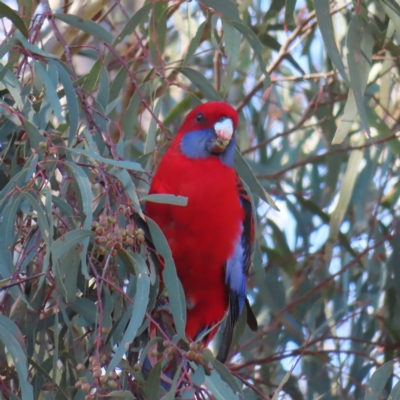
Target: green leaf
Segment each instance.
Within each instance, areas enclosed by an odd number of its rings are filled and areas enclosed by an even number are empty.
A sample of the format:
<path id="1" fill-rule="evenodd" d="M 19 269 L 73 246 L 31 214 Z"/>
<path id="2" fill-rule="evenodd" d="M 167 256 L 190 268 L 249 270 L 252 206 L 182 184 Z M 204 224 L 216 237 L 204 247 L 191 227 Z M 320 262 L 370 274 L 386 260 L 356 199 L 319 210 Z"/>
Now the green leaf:
<path id="1" fill-rule="evenodd" d="M 191 104 L 191 100 L 190 96 L 186 96 L 185 98 L 170 109 L 168 113 L 164 118 L 164 125 L 168 126 L 170 124 L 180 118 L 189 110 L 190 110 Z"/>
<path id="2" fill-rule="evenodd" d="M 148 217 L 146 217 L 149 229 L 155 246 L 158 253 L 163 257 L 165 265 L 162 274 L 164 282 L 168 292 L 168 298 L 169 296 L 171 310 L 178 335 L 182 338 L 186 337 L 184 329 L 186 320 L 186 302 L 182 286 L 177 274 L 171 251 L 169 247 L 166 239 L 162 231 L 154 221 Z"/>
<path id="3" fill-rule="evenodd" d="M 183 67 L 181 68 L 177 68 L 177 70 L 188 78 L 200 91 L 208 100 L 213 101 L 220 101 L 222 100 L 219 94 L 205 76 L 199 72 L 191 68 L 187 67 Z"/>
<path id="4" fill-rule="evenodd" d="M 149 51 L 148 53 L 151 65 L 155 67 L 163 67 L 162 62 L 163 54 L 165 49 L 165 45 L 167 37 L 167 23 L 169 12 L 168 4 L 163 2 L 156 2 L 153 7 L 153 11 L 150 19 L 148 35 L 151 39 L 149 42 Z"/>
<path id="5" fill-rule="evenodd" d="M 15 222 L 22 198 L 22 193 L 18 193 L 10 196 L 9 202 L 6 205 L 1 213 L 2 217 L 0 227 L 0 274 L 3 279 L 7 279 L 12 277 L 13 267 L 13 257 L 10 248 L 15 240 Z M 16 288 L 12 288 L 11 294 L 15 297 L 21 292 Z"/>
<path id="6" fill-rule="evenodd" d="M 383 391 L 388 380 L 391 376 L 393 371 L 393 365 L 394 365 L 393 361 L 389 361 L 377 369 L 369 380 L 368 385 L 365 392 L 364 400 L 379 400 Z"/>
<path id="7" fill-rule="evenodd" d="M 296 0 L 286 0 L 285 13 L 285 24 L 288 25 L 295 25 L 294 15 L 296 3 Z"/>
<path id="8" fill-rule="evenodd" d="M 264 33 L 259 36 L 260 41 L 266 46 L 274 50 L 279 52 L 282 46 L 275 37 L 267 33 Z M 293 66 L 295 68 L 303 75 L 305 75 L 306 74 L 299 64 L 292 55 L 288 54 L 286 58 Z"/>
<path id="9" fill-rule="evenodd" d="M 265 190 L 254 175 L 251 169 L 239 151 L 236 148 L 235 154 L 235 158 L 234 162 L 235 164 L 235 168 L 240 176 L 246 183 L 252 192 L 256 194 L 263 200 L 269 204 L 274 210 L 280 211 L 271 197 Z"/>
<path id="10" fill-rule="evenodd" d="M 399 41 L 400 39 L 400 5 L 394 0 L 380 0 L 380 3 L 384 9 L 387 15 L 391 20 L 393 23 L 395 30 L 397 41 Z"/>
<path id="11" fill-rule="evenodd" d="M 74 225 L 74 220 L 73 218 L 74 212 L 71 206 L 64 200 L 59 197 L 53 195 L 52 198 L 52 202 L 55 206 L 59 208 L 61 214 L 67 216 Z"/>
<path id="12" fill-rule="evenodd" d="M 227 22 L 222 18 L 222 23 L 225 41 L 225 51 L 227 54 L 227 65 L 222 81 L 221 88 L 222 96 L 227 94 L 232 84 L 239 56 L 239 48 L 238 43 L 240 43 L 241 37 L 240 32 Z"/>
<path id="13" fill-rule="evenodd" d="M 21 33 L 27 38 L 28 38 L 28 31 L 22 19 L 17 13 L 16 11 L 15 11 L 2 1 L 0 4 L 0 18 L 8 18 Z"/>
<path id="14" fill-rule="evenodd" d="M 12 38 L 8 41 L 3 41 L 3 42 L 0 46 L 0 59 L 2 59 L 6 54 L 10 52 L 15 44 L 16 40 L 11 40 L 14 38 Z"/>
<path id="15" fill-rule="evenodd" d="M 148 201 L 156 203 L 167 204 L 175 205 L 180 206 L 186 206 L 188 203 L 188 198 L 183 196 L 178 196 L 170 194 L 150 194 L 152 195 L 147 195 L 141 198 L 142 201 Z"/>
<path id="16" fill-rule="evenodd" d="M 22 195 L 29 201 L 32 208 L 37 214 L 37 220 L 41 234 L 42 238 L 46 245 L 46 251 L 43 258 L 42 269 L 42 273 L 45 274 L 49 268 L 50 262 L 50 251 L 52 239 L 51 234 L 50 226 L 45 213 L 41 204 L 29 193 L 27 192 Z M 39 282 L 39 285 L 42 285 L 45 279 L 45 275 L 42 275 Z"/>
<path id="17" fill-rule="evenodd" d="M 114 49 L 127 35 L 129 35 L 134 32 L 134 31 L 141 22 L 147 22 L 147 18 L 150 11 L 153 7 L 153 3 L 146 3 L 141 9 L 136 12 L 133 16 L 126 24 L 121 32 L 117 37 L 114 42 L 113 45 Z"/>
<path id="18" fill-rule="evenodd" d="M 263 51 L 263 47 L 260 41 L 253 31 L 249 27 L 245 25 L 241 22 L 232 21 L 231 23 L 238 31 L 242 33 L 245 39 L 246 39 L 253 50 L 258 60 L 262 73 L 266 75 L 264 87 L 268 87 L 270 84 L 270 77 L 267 71 L 266 64 L 264 60 L 262 55 Z"/>
<path id="19" fill-rule="evenodd" d="M 111 168 L 109 171 L 110 174 L 115 176 L 122 184 L 124 189 L 127 193 L 135 209 L 143 219 L 144 217 L 140 204 L 138 196 L 133 182 L 131 178 L 126 170 L 119 170 L 115 168 Z"/>
<path id="20" fill-rule="evenodd" d="M 195 367 L 195 371 L 193 375 L 192 376 L 192 382 L 199 387 L 202 386 L 205 381 L 205 371 L 203 365 L 198 365 Z"/>
<path id="21" fill-rule="evenodd" d="M 344 112 L 340 122 L 333 139 L 331 144 L 339 144 L 343 142 L 350 130 L 354 122 L 357 115 L 357 107 L 353 90 L 349 88 L 348 96 L 344 110 Z"/>
<path id="22" fill-rule="evenodd" d="M 170 387 L 167 394 L 162 397 L 161 400 L 174 400 L 176 397 L 177 386 L 179 378 L 182 376 L 182 368 L 183 366 L 181 362 L 176 370 L 176 371 Z"/>
<path id="23" fill-rule="evenodd" d="M 234 393 L 240 397 L 242 396 L 242 391 L 240 387 L 235 379 L 231 373 L 224 364 L 223 364 L 216 359 L 215 358 L 212 362 L 213 365 L 220 376 L 230 387 Z"/>
<path id="24" fill-rule="evenodd" d="M 391 391 L 390 396 L 389 394 L 388 400 L 399 400 L 400 398 L 400 381 L 398 381 L 395 385 Z"/>
<path id="25" fill-rule="evenodd" d="M 0 339 L 5 347 L 6 347 L 12 358 L 19 378 L 19 383 L 21 390 L 22 398 L 25 400 L 33 400 L 33 389 L 31 385 L 28 381 L 28 377 L 27 360 L 24 347 L 25 346 L 23 337 L 16 324 L 4 315 L 0 314 Z"/>
<path id="26" fill-rule="evenodd" d="M 7 72 L 8 71 L 12 70 L 13 63 L 11 62 L 9 62 L 5 65 L 0 65 L 1 68 L 0 73 L 0 82 L 2 81 L 4 77 Z"/>
<path id="27" fill-rule="evenodd" d="M 24 125 L 29 138 L 30 144 L 33 148 L 40 149 L 40 142 L 45 142 L 45 138 L 40 130 L 36 127 L 34 123 L 31 122 L 27 119 L 24 120 Z M 41 158 L 44 156 L 43 151 L 39 150 L 37 154 L 40 154 Z"/>
<path id="28" fill-rule="evenodd" d="M 64 118 L 62 114 L 62 107 L 59 99 L 57 93 L 56 88 L 51 80 L 49 76 L 51 66 L 54 67 L 54 64 L 48 64 L 49 71 L 45 71 L 40 62 L 36 61 L 34 63 L 36 72 L 39 76 L 44 85 L 45 89 L 45 95 L 48 99 L 48 100 L 51 105 L 57 118 L 58 118 L 59 122 L 63 122 Z"/>
<path id="29" fill-rule="evenodd" d="M 135 400 L 136 398 L 130 391 L 126 391 L 113 391 L 107 394 L 107 396 L 112 398 L 119 399 Z"/>
<path id="30" fill-rule="evenodd" d="M 141 100 L 139 95 L 137 91 L 136 91 L 130 100 L 124 116 L 123 124 L 123 128 L 124 138 L 126 140 L 132 139 L 134 136 L 135 130 L 139 125 L 139 108 L 141 104 Z M 142 90 L 144 85 L 139 88 Z"/>
<path id="31" fill-rule="evenodd" d="M 18 109 L 21 110 L 24 108 L 24 104 L 25 102 L 21 95 L 22 91 L 22 87 L 20 83 L 13 73 L 12 72 L 12 71 L 7 70 L 4 77 L 3 78 L 2 82 L 9 91 L 13 98 L 16 104 Z M 2 107 L 2 112 L 4 112 L 3 109 Z"/>
<path id="32" fill-rule="evenodd" d="M 105 110 L 108 104 L 109 86 L 109 76 L 107 71 L 103 66 L 101 69 L 99 80 L 99 88 L 97 96 L 97 100 L 99 104 L 104 108 Z"/>
<path id="33" fill-rule="evenodd" d="M 232 21 L 240 21 L 238 9 L 235 0 L 200 0 L 199 3 L 202 4 L 208 8 L 211 8 L 228 19 Z"/>
<path id="34" fill-rule="evenodd" d="M 51 250 L 53 257 L 53 261 L 58 260 L 70 249 L 75 246 L 82 243 L 86 239 L 94 234 L 91 230 L 83 229 L 77 229 L 67 233 L 56 240 L 55 240 L 51 246 Z"/>
<path id="35" fill-rule="evenodd" d="M 118 98 L 120 92 L 125 84 L 126 84 L 127 70 L 124 66 L 122 66 L 117 73 L 111 85 L 109 93 L 109 99 L 110 103 L 109 105 L 115 100 Z M 112 111 L 107 108 L 107 115 Z"/>
<path id="36" fill-rule="evenodd" d="M 150 283 L 148 267 L 142 257 L 138 254 L 122 250 L 120 250 L 125 252 L 133 267 L 136 273 L 136 295 L 135 295 L 131 318 L 120 343 L 118 347 L 115 351 L 114 355 L 109 364 L 107 370 L 108 374 L 116 368 L 127 350 L 127 346 L 133 341 L 136 336 L 138 330 L 142 324 L 145 316 L 149 297 Z"/>
<path id="37" fill-rule="evenodd" d="M 210 375 L 205 378 L 206 385 L 214 396 L 216 400 L 238 400 L 238 395 L 232 391 L 231 387 L 223 380 L 221 378 L 218 372 L 214 369 L 212 370 Z"/>
<path id="38" fill-rule="evenodd" d="M 39 48 L 35 45 L 31 43 L 26 39 L 25 38 L 20 36 L 20 37 L 9 38 L 9 42 L 11 42 L 20 45 L 24 48 L 35 54 L 45 57 L 46 58 L 55 59 L 59 58 L 57 56 L 44 50 Z"/>
<path id="39" fill-rule="evenodd" d="M 144 171 L 140 164 L 134 162 L 122 160 L 116 160 L 108 158 L 103 157 L 97 154 L 93 150 L 77 149 L 69 149 L 70 152 L 77 154 L 81 154 L 87 157 L 100 162 L 117 167 L 131 170 L 143 172 Z"/>
<path id="40" fill-rule="evenodd" d="M 79 121 L 79 109 L 77 97 L 71 80 L 69 75 L 60 62 L 55 62 L 55 65 L 58 71 L 60 81 L 64 88 L 66 98 L 68 106 L 69 126 L 68 147 L 70 147 L 74 138 L 77 133 Z"/>
<path id="41" fill-rule="evenodd" d="M 367 112 L 369 124 L 377 130 L 379 137 L 383 138 L 391 136 L 393 133 L 393 129 L 383 120 L 379 117 L 374 109 L 370 107 L 367 107 Z M 391 148 L 392 151 L 395 155 L 400 154 L 400 141 L 396 140 L 391 140 L 387 142 L 387 146 Z"/>
<path id="42" fill-rule="evenodd" d="M 5 185 L 3 189 L 0 193 L 0 213 L 4 205 L 4 201 L 7 195 L 9 195 L 11 190 L 15 187 L 21 187 L 28 181 L 29 181 L 32 175 L 36 170 L 38 158 L 37 154 L 28 159 L 23 169 L 12 177 L 9 182 Z"/>
<path id="43" fill-rule="evenodd" d="M 146 399 L 151 400 L 157 400 L 158 398 L 158 393 L 160 385 L 162 365 L 161 360 L 155 364 L 150 371 L 149 377 L 146 383 L 145 389 Z"/>
<path id="44" fill-rule="evenodd" d="M 340 229 L 340 227 L 346 212 L 352 195 L 356 180 L 359 173 L 359 167 L 363 156 L 363 152 L 359 150 L 354 150 L 350 155 L 346 170 L 342 182 L 339 192 L 339 198 L 337 204 L 330 217 L 330 228 L 329 237 L 327 241 L 326 256 L 325 254 L 326 264 L 329 266 L 332 254 L 333 247 Z"/>
<path id="45" fill-rule="evenodd" d="M 102 63 L 98 59 L 93 65 L 89 73 L 85 76 L 81 85 L 82 85 L 82 89 L 87 91 L 90 92 L 97 88 L 98 83 L 102 68 Z"/>
<path id="46" fill-rule="evenodd" d="M 335 39 L 333 26 L 332 19 L 330 13 L 330 0 L 314 0 L 314 6 L 316 14 L 318 24 L 324 43 L 327 52 L 332 61 L 347 84 L 350 85 L 350 82 L 345 71 L 345 68 L 343 63 L 342 58 L 337 48 Z"/>
<path id="47" fill-rule="evenodd" d="M 89 34 L 92 35 L 98 39 L 107 43 L 111 43 L 113 39 L 112 34 L 96 23 L 90 20 L 85 20 L 80 17 L 76 15 L 68 14 L 55 13 L 52 17 L 56 18 Z"/>
<path id="48" fill-rule="evenodd" d="M 157 122 L 153 116 L 152 116 L 147 134 L 144 151 L 145 154 L 152 152 L 155 148 L 156 144 L 156 140 Z M 158 116 L 160 112 L 162 102 L 160 98 L 156 104 L 153 110 L 153 112 L 154 116 L 158 118 Z M 150 159 L 149 162 L 151 161 Z"/>
<path id="49" fill-rule="evenodd" d="M 186 54 L 184 60 L 182 64 L 183 67 L 186 67 L 190 60 L 190 59 L 195 53 L 200 43 L 204 33 L 205 28 L 207 25 L 208 21 L 207 20 L 200 24 L 200 25 L 196 33 L 196 34 L 191 40 Z"/>
<path id="50" fill-rule="evenodd" d="M 291 375 L 291 371 L 287 371 L 279 385 L 277 389 L 276 389 L 272 398 L 272 400 L 278 400 L 279 396 L 280 393 L 282 389 L 285 384 L 289 379 Z"/>
<path id="51" fill-rule="evenodd" d="M 93 215 L 92 210 L 92 194 L 90 182 L 87 175 L 82 168 L 75 164 L 71 162 L 67 161 L 65 165 L 71 172 L 76 181 L 79 188 L 82 200 L 82 208 L 84 215 L 84 221 L 81 227 L 86 230 L 91 230 L 92 219 Z M 83 248 L 80 254 L 82 266 L 82 273 L 88 278 L 86 258 L 87 250 L 89 242 L 89 238 L 84 238 L 82 244 Z"/>
<path id="52" fill-rule="evenodd" d="M 95 324 L 97 321 L 97 307 L 94 302 L 87 298 L 81 297 L 76 297 L 74 303 L 70 305 L 70 308 L 87 320 L 90 324 Z"/>
<path id="53" fill-rule="evenodd" d="M 282 9 L 284 6 L 284 2 L 280 0 L 271 0 L 269 9 L 264 17 L 265 20 L 269 20 L 276 17 Z"/>
<path id="54" fill-rule="evenodd" d="M 363 80 L 363 73 L 366 73 L 365 81 L 367 81 L 371 63 L 374 41 L 368 27 L 358 15 L 355 15 L 350 22 L 347 37 L 347 46 L 349 51 L 347 56 L 350 78 L 350 85 L 352 89 L 363 129 L 367 132 L 368 136 L 370 136 L 370 131 L 363 98 L 365 87 Z M 366 44 L 363 49 L 362 43 Z"/>

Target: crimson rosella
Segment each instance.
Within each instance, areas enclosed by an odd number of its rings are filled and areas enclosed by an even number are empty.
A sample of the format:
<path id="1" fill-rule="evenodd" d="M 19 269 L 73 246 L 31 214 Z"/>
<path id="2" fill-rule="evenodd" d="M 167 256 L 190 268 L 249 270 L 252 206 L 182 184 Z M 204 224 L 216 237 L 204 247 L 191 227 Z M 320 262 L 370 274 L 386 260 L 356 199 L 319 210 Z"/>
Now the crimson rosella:
<path id="1" fill-rule="evenodd" d="M 218 328 L 218 324 L 228 311 L 228 318 L 218 358 L 224 362 L 228 354 L 235 325 L 246 301 L 246 279 L 251 261 L 251 252 L 254 233 L 254 226 L 251 202 L 241 180 L 233 168 L 235 145 L 235 132 L 238 122 L 238 114 L 231 106 L 223 102 L 209 102 L 198 106 L 189 113 L 170 146 L 163 157 L 152 182 L 149 194 L 172 194 L 187 197 L 188 203 L 186 207 L 148 202 L 145 211 L 159 226 L 165 235 L 171 249 L 177 272 L 185 293 L 187 312 L 186 334 L 189 339 L 195 340 L 209 330 L 203 341 L 206 344 L 212 339 Z"/>

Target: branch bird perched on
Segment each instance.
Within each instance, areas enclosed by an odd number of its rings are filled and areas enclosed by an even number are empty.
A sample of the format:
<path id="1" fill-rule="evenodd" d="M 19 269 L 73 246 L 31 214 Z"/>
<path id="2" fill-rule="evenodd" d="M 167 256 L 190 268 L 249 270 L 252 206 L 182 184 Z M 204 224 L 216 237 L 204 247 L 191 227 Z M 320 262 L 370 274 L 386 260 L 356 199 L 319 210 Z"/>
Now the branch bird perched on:
<path id="1" fill-rule="evenodd" d="M 198 106 L 190 112 L 161 161 L 150 188 L 149 194 L 172 194 L 188 197 L 187 207 L 155 203 L 147 203 L 146 212 L 159 226 L 165 235 L 171 249 L 177 272 L 185 293 L 187 312 L 186 334 L 189 339 L 196 340 L 209 329 L 214 327 L 203 339 L 205 345 L 212 339 L 218 329 L 218 325 L 228 310 L 228 317 L 220 349 L 217 358 L 224 363 L 228 355 L 234 328 L 244 305 L 248 305 L 249 325 L 254 328 L 256 322 L 246 299 L 246 281 L 251 261 L 251 253 L 254 236 L 254 224 L 251 201 L 239 177 L 233 167 L 235 147 L 235 132 L 238 122 L 238 114 L 231 106 L 223 102 L 209 102 Z"/>

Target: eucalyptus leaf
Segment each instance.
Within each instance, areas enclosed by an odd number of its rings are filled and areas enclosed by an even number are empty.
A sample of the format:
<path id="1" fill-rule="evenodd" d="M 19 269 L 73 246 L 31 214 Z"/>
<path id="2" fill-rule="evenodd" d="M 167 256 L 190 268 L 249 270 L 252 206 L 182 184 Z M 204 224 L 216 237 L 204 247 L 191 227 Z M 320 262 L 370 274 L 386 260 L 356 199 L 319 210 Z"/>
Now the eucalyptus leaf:
<path id="1" fill-rule="evenodd" d="M 52 15 L 58 19 L 85 32 L 92 35 L 98 39 L 111 44 L 113 38 L 111 34 L 100 25 L 94 22 L 89 20 L 85 20 L 80 17 L 76 15 L 56 13 Z"/>

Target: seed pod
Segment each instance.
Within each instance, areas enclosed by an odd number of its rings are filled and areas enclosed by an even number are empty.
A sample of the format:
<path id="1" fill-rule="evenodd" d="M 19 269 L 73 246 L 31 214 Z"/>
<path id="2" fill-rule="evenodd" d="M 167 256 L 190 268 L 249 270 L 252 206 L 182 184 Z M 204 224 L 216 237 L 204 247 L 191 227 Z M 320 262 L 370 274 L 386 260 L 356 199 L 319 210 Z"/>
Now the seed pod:
<path id="1" fill-rule="evenodd" d="M 196 353 L 195 356 L 195 361 L 198 363 L 202 363 L 203 361 L 203 355 L 200 353 Z"/>
<path id="2" fill-rule="evenodd" d="M 80 372 L 85 370 L 85 366 L 81 363 L 79 363 L 76 367 L 76 371 Z"/>
<path id="3" fill-rule="evenodd" d="M 86 383 L 83 383 L 81 388 L 84 392 L 88 393 L 91 389 L 91 385 L 89 383 L 85 382 Z"/>

